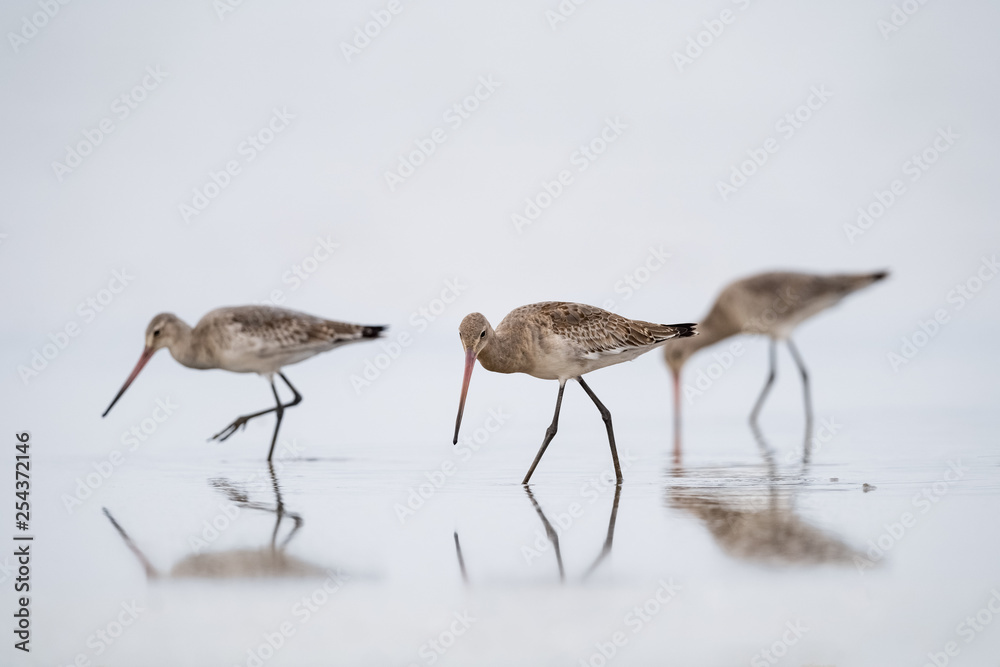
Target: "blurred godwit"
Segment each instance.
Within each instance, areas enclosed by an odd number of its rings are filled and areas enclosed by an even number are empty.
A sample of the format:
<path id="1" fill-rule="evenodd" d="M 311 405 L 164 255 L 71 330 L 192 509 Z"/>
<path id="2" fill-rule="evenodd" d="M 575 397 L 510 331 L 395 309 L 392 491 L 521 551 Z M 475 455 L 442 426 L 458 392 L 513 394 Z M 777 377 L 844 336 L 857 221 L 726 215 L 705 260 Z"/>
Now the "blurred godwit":
<path id="1" fill-rule="evenodd" d="M 554 417 L 546 432 L 542 445 L 522 483 L 527 484 L 546 449 L 556 433 L 564 386 L 569 379 L 576 379 L 597 407 L 605 423 L 618 483 L 622 481 L 610 413 L 582 378 L 583 374 L 611 365 L 631 360 L 672 339 L 696 335 L 694 324 L 663 325 L 628 319 L 598 308 L 577 303 L 543 302 L 518 308 L 510 312 L 494 330 L 482 313 L 473 313 L 466 316 L 458 329 L 466 355 L 464 377 L 453 443 L 457 441 L 470 380 L 476 359 L 488 370 L 501 373 L 524 373 L 543 379 L 558 380 L 559 387 Z"/>
<path id="2" fill-rule="evenodd" d="M 162 313 L 154 317 L 146 329 L 144 350 L 136 366 L 102 416 L 106 416 L 157 350 L 166 347 L 176 361 L 187 367 L 198 369 L 220 369 L 242 373 L 254 372 L 264 376 L 269 381 L 276 403 L 275 407 L 240 417 L 211 438 L 224 441 L 253 418 L 275 411 L 277 419 L 267 460 L 271 461 L 284 410 L 301 402 L 302 397 L 281 371 L 284 366 L 300 362 L 315 355 L 352 342 L 378 337 L 384 326 L 366 326 L 332 321 L 290 310 L 267 306 L 222 307 L 206 314 L 193 329 L 174 314 Z M 289 403 L 282 403 L 274 383 L 274 374 L 278 374 L 295 396 Z"/>
<path id="3" fill-rule="evenodd" d="M 836 304 L 849 294 L 886 277 L 889 273 L 883 271 L 874 273 L 822 275 L 787 272 L 771 272 L 754 275 L 734 282 L 723 289 L 710 311 L 698 326 L 700 337 L 668 346 L 663 352 L 673 376 L 675 410 L 674 415 L 675 456 L 680 456 L 680 378 L 682 367 L 689 357 L 700 349 L 740 333 L 767 335 L 770 340 L 769 354 L 770 368 L 768 378 L 750 414 L 750 423 L 756 427 L 758 415 L 776 377 L 776 342 L 785 342 L 799 370 L 802 380 L 808 432 L 812 419 L 812 412 L 808 374 L 801 357 L 791 338 L 792 331 L 804 320 Z"/>

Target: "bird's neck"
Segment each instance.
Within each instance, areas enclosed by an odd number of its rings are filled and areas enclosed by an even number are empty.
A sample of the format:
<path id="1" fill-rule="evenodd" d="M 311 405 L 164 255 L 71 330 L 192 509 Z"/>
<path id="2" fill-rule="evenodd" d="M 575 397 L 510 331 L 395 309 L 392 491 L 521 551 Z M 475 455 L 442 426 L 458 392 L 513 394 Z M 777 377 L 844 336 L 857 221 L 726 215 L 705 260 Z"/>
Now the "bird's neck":
<path id="1" fill-rule="evenodd" d="M 514 339 L 501 327 L 500 331 L 495 332 L 490 341 L 478 354 L 478 358 L 482 366 L 491 372 L 505 373 L 524 372 L 523 351 Z"/>
<path id="2" fill-rule="evenodd" d="M 199 333 L 182 321 L 177 321 L 174 339 L 168 349 L 175 360 L 185 366 L 191 368 L 211 368 L 212 365 L 207 357 L 205 347 L 201 344 Z"/>
<path id="3" fill-rule="evenodd" d="M 684 347 L 689 356 L 701 349 L 707 347 L 736 334 L 740 333 L 739 327 L 734 324 L 731 319 L 725 316 L 719 309 L 713 308 L 697 325 L 698 335 L 684 338 L 667 344 Z"/>

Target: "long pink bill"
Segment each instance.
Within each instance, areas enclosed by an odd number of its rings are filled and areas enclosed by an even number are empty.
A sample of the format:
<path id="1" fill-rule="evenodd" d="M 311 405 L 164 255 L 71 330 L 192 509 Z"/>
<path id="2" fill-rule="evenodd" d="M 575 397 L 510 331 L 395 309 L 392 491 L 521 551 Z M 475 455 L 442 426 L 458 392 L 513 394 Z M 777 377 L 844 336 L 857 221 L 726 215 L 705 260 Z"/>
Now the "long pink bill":
<path id="1" fill-rule="evenodd" d="M 155 349 L 147 347 L 144 350 L 137 364 L 111 403 L 101 416 L 106 416 L 135 379 L 154 354 Z"/>
<path id="2" fill-rule="evenodd" d="M 476 359 L 476 354 L 471 348 L 466 351 L 466 360 L 459 408 L 457 417 L 453 444 L 457 444 L 465 404 L 470 382 Z"/>

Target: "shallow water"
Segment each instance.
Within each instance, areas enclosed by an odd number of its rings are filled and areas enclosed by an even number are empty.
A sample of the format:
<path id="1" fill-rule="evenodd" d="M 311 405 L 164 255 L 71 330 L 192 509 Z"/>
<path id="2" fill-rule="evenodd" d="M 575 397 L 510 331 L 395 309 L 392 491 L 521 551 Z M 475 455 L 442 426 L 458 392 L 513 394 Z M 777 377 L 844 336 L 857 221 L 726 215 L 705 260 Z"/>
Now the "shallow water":
<path id="1" fill-rule="evenodd" d="M 861 418 L 826 442 L 814 441 L 811 462 L 803 463 L 794 425 L 771 421 L 767 457 L 742 420 L 717 424 L 718 441 L 692 440 L 681 464 L 674 463 L 661 436 L 619 438 L 625 482 L 616 496 L 603 431 L 568 428 L 555 439 L 528 490 L 518 484 L 538 444 L 530 435 L 487 441 L 477 450 L 459 448 L 415 441 L 379 448 L 337 443 L 337 457 L 283 455 L 270 470 L 248 450 L 218 448 L 139 450 L 80 505 L 46 513 L 36 546 L 35 652 L 16 664 L 187 665 L 671 664 L 920 665 L 955 641 L 954 665 L 993 665 L 1000 650 L 1000 618 L 976 631 L 960 625 L 969 615 L 992 620 L 1000 606 L 1000 540 L 994 519 L 1000 509 L 1000 456 L 990 440 L 989 415 L 924 412 L 898 421 L 885 415 Z M 94 468 L 91 458 L 48 460 L 40 456 L 55 487 L 68 492 Z M 961 436 L 937 437 L 942 420 L 964 424 Z M 132 623 L 105 644 L 97 632 L 119 633 L 118 619 Z M 240 436 L 255 441 L 268 429 L 261 427 Z"/>

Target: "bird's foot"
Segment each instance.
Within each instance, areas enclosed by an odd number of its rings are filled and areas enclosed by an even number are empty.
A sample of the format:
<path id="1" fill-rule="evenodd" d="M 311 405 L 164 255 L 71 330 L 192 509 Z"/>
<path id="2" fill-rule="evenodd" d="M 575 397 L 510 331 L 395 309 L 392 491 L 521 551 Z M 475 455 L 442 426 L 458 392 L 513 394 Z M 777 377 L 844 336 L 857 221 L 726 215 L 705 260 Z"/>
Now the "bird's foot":
<path id="1" fill-rule="evenodd" d="M 223 442 L 233 435 L 238 430 L 243 429 L 251 417 L 243 416 L 237 419 L 221 431 L 210 438 L 210 440 L 216 440 L 220 442 Z"/>

